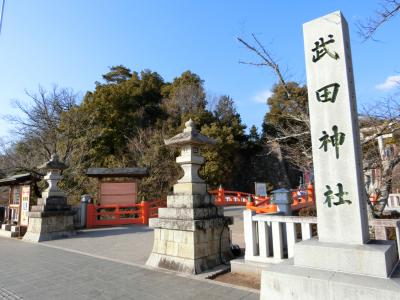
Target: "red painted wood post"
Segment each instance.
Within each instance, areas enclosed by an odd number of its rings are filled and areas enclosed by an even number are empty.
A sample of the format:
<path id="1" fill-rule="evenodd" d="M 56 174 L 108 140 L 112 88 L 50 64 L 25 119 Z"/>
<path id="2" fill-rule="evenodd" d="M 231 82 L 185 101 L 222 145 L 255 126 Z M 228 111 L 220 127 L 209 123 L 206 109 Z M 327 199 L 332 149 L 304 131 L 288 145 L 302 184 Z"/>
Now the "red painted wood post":
<path id="1" fill-rule="evenodd" d="M 307 187 L 308 202 L 313 203 L 315 199 L 314 194 L 314 187 L 312 183 L 309 183 Z"/>
<path id="2" fill-rule="evenodd" d="M 248 197 L 248 199 L 246 203 L 246 209 L 248 209 L 253 206 L 254 206 L 253 200 L 250 194 Z"/>
<path id="3" fill-rule="evenodd" d="M 149 221 L 150 213 L 150 203 L 146 201 L 142 201 L 140 205 L 141 205 L 142 223 L 146 225 L 148 225 Z"/>
<path id="4" fill-rule="evenodd" d="M 87 223 L 86 227 L 88 228 L 92 228 L 94 227 L 95 209 L 94 204 L 92 203 L 88 203 L 87 206 L 87 212 L 86 210 L 87 218 Z"/>
<path id="5" fill-rule="evenodd" d="M 222 185 L 220 185 L 218 189 L 217 200 L 218 204 L 223 205 L 225 205 L 225 197 L 224 188 L 223 190 Z"/>
<path id="6" fill-rule="evenodd" d="M 115 219 L 118 220 L 120 219 L 120 213 L 119 206 L 116 206 L 114 212 Z"/>

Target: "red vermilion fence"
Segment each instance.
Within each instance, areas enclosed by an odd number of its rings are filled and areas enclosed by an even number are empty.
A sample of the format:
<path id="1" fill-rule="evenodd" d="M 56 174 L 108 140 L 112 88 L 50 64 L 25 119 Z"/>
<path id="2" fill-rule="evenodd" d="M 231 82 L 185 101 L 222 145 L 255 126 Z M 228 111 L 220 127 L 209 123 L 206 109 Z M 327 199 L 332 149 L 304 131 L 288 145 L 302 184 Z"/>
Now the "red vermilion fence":
<path id="1" fill-rule="evenodd" d="M 162 207 L 166 207 L 166 199 L 158 199 L 150 201 L 142 201 L 141 203 L 128 205 L 95 205 L 91 203 L 87 205 L 87 228 L 106 226 L 115 226 L 131 224 L 148 224 L 148 219 L 158 217 L 158 208 Z M 208 192 L 215 197 L 215 205 L 220 206 L 246 206 L 247 209 L 253 210 L 257 213 L 270 213 L 277 212 L 277 205 L 271 203 L 271 197 L 267 196 L 257 196 L 253 194 L 234 191 L 228 191 L 221 188 L 210 191 Z M 310 183 L 306 190 L 292 190 L 292 196 L 293 200 L 292 209 L 295 211 L 305 207 L 315 206 L 314 197 L 314 192 L 313 187 Z"/>
<path id="2" fill-rule="evenodd" d="M 153 218 L 158 216 L 158 208 L 166 206 L 166 200 L 154 200 L 152 201 L 142 201 L 141 203 L 128 205 L 95 205 L 92 203 L 87 204 L 87 223 L 86 227 L 89 228 L 104 226 L 113 226 L 133 224 L 148 224 L 149 218 Z"/>
<path id="3" fill-rule="evenodd" d="M 264 196 L 257 196 L 253 194 L 235 191 L 231 191 L 225 190 L 221 187 L 219 189 L 208 191 L 211 196 L 212 194 L 215 198 L 214 204 L 218 206 L 246 206 L 251 198 L 251 202 L 260 203 L 265 203 L 271 201 L 269 196 L 262 197 Z"/>
<path id="4" fill-rule="evenodd" d="M 216 190 L 209 191 L 209 193 L 215 197 L 215 204 L 218 206 L 246 206 L 246 208 L 256 211 L 256 213 L 270 213 L 277 212 L 277 206 L 271 202 L 271 197 L 267 196 L 257 196 L 253 194 L 234 191 L 230 191 L 224 190 L 222 187 Z M 307 189 L 300 189 L 292 190 L 292 200 L 293 198 L 292 210 L 298 210 L 302 208 L 313 206 L 315 205 L 314 198 L 314 192 L 313 185 L 309 183 Z"/>

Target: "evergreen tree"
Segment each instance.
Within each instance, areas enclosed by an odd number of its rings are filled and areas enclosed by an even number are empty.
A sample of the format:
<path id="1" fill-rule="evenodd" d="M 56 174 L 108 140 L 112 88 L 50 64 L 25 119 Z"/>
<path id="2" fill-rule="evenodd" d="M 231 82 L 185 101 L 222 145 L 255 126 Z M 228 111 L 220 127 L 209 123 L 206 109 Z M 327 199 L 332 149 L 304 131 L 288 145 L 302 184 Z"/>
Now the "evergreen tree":
<path id="1" fill-rule="evenodd" d="M 299 170 L 308 169 L 312 160 L 310 127 L 309 123 L 308 104 L 307 90 L 306 86 L 300 86 L 298 83 L 290 82 L 285 85 L 279 84 L 274 86 L 272 92 L 272 96 L 268 98 L 267 102 L 270 110 L 265 114 L 263 125 L 263 138 L 270 146 L 278 147 L 283 159 L 290 164 L 290 167 L 294 167 Z"/>

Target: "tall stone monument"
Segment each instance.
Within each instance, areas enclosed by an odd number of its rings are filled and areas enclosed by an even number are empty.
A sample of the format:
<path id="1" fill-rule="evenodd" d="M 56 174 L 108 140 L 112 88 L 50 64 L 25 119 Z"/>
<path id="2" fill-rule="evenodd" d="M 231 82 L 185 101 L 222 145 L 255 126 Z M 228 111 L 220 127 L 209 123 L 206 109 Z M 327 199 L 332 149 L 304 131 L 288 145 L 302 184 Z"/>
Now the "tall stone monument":
<path id="1" fill-rule="evenodd" d="M 149 226 L 154 228 L 154 244 L 152 252 L 148 260 L 147 265 L 160 268 L 164 268 L 186 273 L 197 274 L 230 260 L 231 256 L 230 247 L 230 231 L 228 225 L 232 223 L 232 218 L 224 217 L 223 212 L 223 207 L 216 207 L 207 192 L 206 183 L 198 176 L 198 170 L 205 161 L 200 152 L 200 147 L 216 143 L 215 141 L 199 133 L 195 128 L 193 121 L 189 119 L 183 132 L 165 141 L 166 145 L 181 146 L 181 155 L 175 159 L 184 171 L 184 176 L 173 186 L 173 195 L 167 196 L 167 208 L 159 208 L 158 218 L 150 219 Z"/>
<path id="2" fill-rule="evenodd" d="M 47 170 L 47 175 L 43 178 L 47 181 L 48 185 L 47 189 L 42 194 L 42 198 L 39 198 L 36 206 L 32 206 L 31 210 L 28 215 L 29 219 L 28 228 L 23 240 L 33 242 L 40 242 L 70 236 L 74 234 L 73 217 L 74 213 L 71 209 L 70 205 L 67 204 L 67 198 L 63 191 L 58 188 L 58 182 L 63 178 L 60 174 L 60 171 L 66 168 L 65 164 L 60 162 L 57 154 L 53 154 L 49 161 L 38 167 L 41 169 Z"/>
<path id="3" fill-rule="evenodd" d="M 295 244 L 293 265 L 277 265 L 263 272 L 261 299 L 391 299 L 400 299 L 400 284 L 389 279 L 398 261 L 398 253 L 392 241 L 370 241 L 366 204 L 366 194 L 364 190 L 358 121 L 348 26 L 346 21 L 340 12 L 335 12 L 304 24 L 304 38 L 312 144 L 316 202 L 318 219 L 318 239 L 311 239 Z"/>

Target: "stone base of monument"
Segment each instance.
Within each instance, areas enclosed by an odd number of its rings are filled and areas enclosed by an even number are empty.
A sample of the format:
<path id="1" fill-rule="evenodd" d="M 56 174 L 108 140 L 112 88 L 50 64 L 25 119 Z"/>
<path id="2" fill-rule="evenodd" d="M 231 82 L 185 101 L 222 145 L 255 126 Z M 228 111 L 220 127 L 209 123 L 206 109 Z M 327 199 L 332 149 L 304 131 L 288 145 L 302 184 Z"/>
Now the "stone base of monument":
<path id="1" fill-rule="evenodd" d="M 223 217 L 223 207 L 217 207 L 210 203 L 210 196 L 180 194 L 182 195 L 176 195 L 168 196 L 168 208 L 159 208 L 159 218 L 150 219 L 149 226 L 155 228 L 154 233 L 154 243 L 152 252 L 146 264 L 153 267 L 162 268 L 193 274 L 198 274 L 222 264 L 230 260 L 232 256 L 230 249 L 230 231 L 228 225 L 232 223 L 232 218 Z"/>
<path id="2" fill-rule="evenodd" d="M 385 299 L 400 299 L 400 274 L 396 275 L 400 270 L 396 270 L 398 259 L 398 253 L 393 241 L 375 241 L 362 245 L 353 245 L 321 242 L 316 239 L 311 239 L 295 244 L 294 260 L 289 264 L 270 265 L 267 270 L 262 270 L 261 289 L 261 299 L 284 299 L 310 300 L 325 299 L 329 300 L 350 299 L 354 300 Z"/>
<path id="3" fill-rule="evenodd" d="M 75 234 L 73 219 L 74 213 L 69 205 L 67 205 L 65 197 L 50 197 L 46 199 L 38 199 L 38 205 L 32 207 L 29 213 L 29 222 L 26 234 L 24 236 L 22 240 L 32 242 L 39 242 L 62 238 L 71 236 Z"/>
<path id="4" fill-rule="evenodd" d="M 389 279 L 388 279 L 323 270 L 320 270 L 286 264 L 271 265 L 267 270 L 262 270 L 261 285 L 261 300 L 279 299 L 280 300 L 318 300 L 322 299 L 329 300 L 343 300 L 347 299 L 356 300 L 400 300 L 400 267 L 398 267 Z M 371 260 L 370 265 L 375 264 Z"/>
<path id="5" fill-rule="evenodd" d="M 374 240 L 366 244 L 360 245 L 355 245 L 321 242 L 315 239 L 311 239 L 295 244 L 294 257 L 294 265 L 299 266 L 355 274 L 377 277 L 387 278 L 391 274 L 399 259 L 397 250 L 395 245 L 395 241 L 380 241 Z"/>

